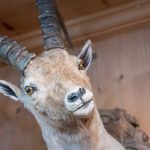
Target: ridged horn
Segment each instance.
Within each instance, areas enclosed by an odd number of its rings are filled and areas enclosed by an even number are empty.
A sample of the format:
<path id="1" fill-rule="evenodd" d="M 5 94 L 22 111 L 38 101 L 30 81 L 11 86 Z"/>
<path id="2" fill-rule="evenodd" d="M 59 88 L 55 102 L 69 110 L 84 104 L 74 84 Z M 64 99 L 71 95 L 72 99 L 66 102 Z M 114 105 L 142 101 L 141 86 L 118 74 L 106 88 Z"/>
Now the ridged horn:
<path id="1" fill-rule="evenodd" d="M 5 36 L 0 36 L 0 57 L 5 63 L 10 64 L 14 68 L 18 70 L 23 74 L 24 72 L 24 70 L 28 64 L 36 55 L 32 53 L 29 53 L 25 47 L 21 47 L 17 42 L 13 41 L 12 41 Z"/>
<path id="2" fill-rule="evenodd" d="M 59 21 L 58 20 L 56 11 L 55 2 L 54 0 L 36 0 L 36 4 L 38 8 L 40 14 L 39 18 L 41 25 L 43 35 L 44 45 L 44 49 L 46 50 L 50 50 L 56 48 L 64 48 L 64 44 L 60 29 Z"/>

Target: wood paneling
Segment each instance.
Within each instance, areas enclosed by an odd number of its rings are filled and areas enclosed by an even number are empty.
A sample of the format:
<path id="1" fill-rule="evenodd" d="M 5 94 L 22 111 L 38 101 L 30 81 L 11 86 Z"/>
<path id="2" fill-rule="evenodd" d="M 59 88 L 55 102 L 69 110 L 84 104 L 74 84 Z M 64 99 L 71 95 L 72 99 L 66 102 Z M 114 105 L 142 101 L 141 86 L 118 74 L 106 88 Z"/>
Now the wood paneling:
<path id="1" fill-rule="evenodd" d="M 79 0 L 57 0 L 58 7 L 62 14 L 65 20 L 69 20 L 75 18 L 76 18 L 99 11 L 112 7 L 118 5 L 128 2 L 130 1 L 128 0 L 81 0 L 83 1 Z"/>
<path id="2" fill-rule="evenodd" d="M 39 29 L 39 23 L 37 18 L 38 14 L 37 10 L 35 6 L 35 0 L 27 0 L 23 1 L 17 0 L 0 0 L 0 33 L 5 35 L 14 36 L 22 34 L 37 29 Z M 58 6 L 59 9 L 62 14 L 63 18 L 66 20 L 76 18 L 85 15 L 111 7 L 117 5 L 130 1 L 128 0 L 87 0 L 61 0 L 57 0 Z"/>
<path id="3" fill-rule="evenodd" d="M 110 8 L 94 13 L 84 16 L 69 20 L 65 22 L 68 31 L 71 39 L 74 45 L 81 43 L 83 41 L 87 40 L 88 38 L 92 38 L 97 39 L 104 38 L 113 34 L 113 35 L 123 31 L 128 30 L 132 28 L 132 30 L 139 28 L 137 27 L 141 28 L 141 26 L 150 25 L 150 1 L 148 0 L 142 0 L 138 6 L 137 8 L 137 2 L 133 1 L 129 3 L 124 4 Z M 40 29 L 36 29 L 31 32 L 22 34 L 18 36 L 12 37 L 15 41 L 16 40 L 23 45 L 24 45 L 30 49 L 32 49 L 35 51 L 37 51 L 42 48 L 42 42 L 41 29 L 39 28 Z"/>
<path id="4" fill-rule="evenodd" d="M 128 112 L 132 114 L 138 118 L 141 124 L 143 129 L 150 135 L 150 116 L 149 118 L 150 110 L 150 27 L 142 29 L 119 35 L 117 35 L 107 39 L 93 43 L 93 48 L 96 54 L 97 58 L 93 61 L 93 65 L 90 71 L 89 71 L 93 85 L 94 90 L 98 106 L 101 108 L 111 108 L 118 107 L 125 108 Z"/>
<path id="5" fill-rule="evenodd" d="M 95 0 L 93 1 L 89 1 L 88 5 L 91 4 L 91 9 L 90 6 L 86 7 L 88 10 L 82 8 L 86 4 L 82 2 L 80 5 L 76 4 L 77 5 L 71 6 L 75 3 L 71 0 L 72 3 L 68 2 L 63 3 L 62 1 L 58 1 L 60 11 L 70 11 L 62 16 L 73 15 L 69 19 L 65 19 L 66 26 L 70 36 L 75 46 L 88 38 L 98 39 L 100 38 L 104 38 L 113 34 L 118 34 L 118 32 L 127 30 L 130 28 L 134 29 L 141 26 L 146 25 L 150 25 L 150 1 L 148 0 L 137 1 L 135 0 L 128 2 L 126 0 L 122 1 L 110 1 L 111 5 L 109 7 L 103 8 L 106 4 L 104 4 L 105 2 Z M 17 2 L 17 0 L 12 0 L 6 10 L 6 6 L 8 3 L 8 1 L 2 1 L 2 6 L 0 4 L 0 7 L 3 7 L 0 11 L 0 35 L 7 35 L 29 49 L 31 49 L 35 52 L 39 52 L 39 49 L 42 49 L 42 42 L 41 29 L 40 29 L 37 17 L 38 15 L 34 2 L 28 0 L 25 2 Z M 76 11 L 73 11 L 73 7 L 77 7 L 79 10 L 81 9 L 82 11 L 77 11 L 80 15 L 75 16 Z M 100 7 L 95 13 L 94 8 L 98 6 L 94 4 L 97 3 L 104 3 L 99 5 L 97 5 Z M 9 21 L 13 21 L 12 23 L 15 27 L 8 23 Z M 24 9 L 17 9 L 15 8 L 26 8 Z M 86 12 L 83 15 L 82 12 Z M 4 20 L 8 20 L 8 22 Z"/>

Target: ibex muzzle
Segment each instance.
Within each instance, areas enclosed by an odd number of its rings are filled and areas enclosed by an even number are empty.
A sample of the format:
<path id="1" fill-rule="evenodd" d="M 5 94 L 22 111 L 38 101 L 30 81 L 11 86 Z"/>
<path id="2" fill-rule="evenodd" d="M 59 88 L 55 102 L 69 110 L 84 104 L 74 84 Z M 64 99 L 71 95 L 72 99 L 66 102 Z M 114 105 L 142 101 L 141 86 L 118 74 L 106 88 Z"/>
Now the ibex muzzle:
<path id="1" fill-rule="evenodd" d="M 83 87 L 79 86 L 78 86 L 74 88 L 67 93 L 65 100 L 65 105 L 70 112 L 71 112 L 76 116 L 80 117 L 87 116 L 91 113 L 94 107 L 93 97 L 93 93 L 87 89 Z"/>

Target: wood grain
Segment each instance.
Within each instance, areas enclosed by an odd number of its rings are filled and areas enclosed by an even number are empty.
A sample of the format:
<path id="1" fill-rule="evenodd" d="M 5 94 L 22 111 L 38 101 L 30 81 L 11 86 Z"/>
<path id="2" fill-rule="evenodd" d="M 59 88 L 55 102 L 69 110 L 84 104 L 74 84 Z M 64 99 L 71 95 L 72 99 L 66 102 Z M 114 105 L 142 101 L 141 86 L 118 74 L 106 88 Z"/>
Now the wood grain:
<path id="1" fill-rule="evenodd" d="M 11 36 L 16 36 L 27 32 L 31 32 L 32 30 L 39 29 L 39 22 L 37 18 L 38 14 L 37 10 L 35 6 L 35 1 L 33 0 L 27 0 L 23 1 L 17 0 L 1 0 L 0 3 L 0 33 L 3 34 Z M 130 1 L 128 0 L 112 0 L 114 1 L 108 0 L 88 0 L 88 3 L 87 0 L 57 0 L 58 6 L 59 9 L 62 15 L 65 20 L 69 20 L 75 18 L 95 12 L 121 4 Z"/>
<path id="2" fill-rule="evenodd" d="M 117 107 L 126 108 L 127 112 L 135 116 L 140 120 L 142 128 L 150 135 L 150 127 L 149 129 L 150 121 L 149 115 L 150 113 L 149 109 L 150 107 L 150 28 L 149 27 L 142 29 L 128 33 L 121 34 L 101 41 L 98 41 L 93 44 L 93 48 L 98 57 L 93 61 L 93 65 L 89 73 L 91 77 L 96 98 L 98 100 L 97 103 L 100 108 L 112 108 Z"/>

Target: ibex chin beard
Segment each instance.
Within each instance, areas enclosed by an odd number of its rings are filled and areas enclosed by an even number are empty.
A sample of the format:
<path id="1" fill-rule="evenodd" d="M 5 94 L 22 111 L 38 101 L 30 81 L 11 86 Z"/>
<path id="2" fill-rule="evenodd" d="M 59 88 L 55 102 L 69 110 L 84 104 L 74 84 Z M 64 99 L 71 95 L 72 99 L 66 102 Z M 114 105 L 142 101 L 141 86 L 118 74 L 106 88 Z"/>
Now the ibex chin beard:
<path id="1" fill-rule="evenodd" d="M 72 113 L 73 113 L 74 116 L 79 117 L 87 117 L 93 112 L 94 108 L 94 106 L 93 93 L 87 89 L 83 87 L 79 86 L 76 87 L 72 89 L 66 94 L 65 101 L 65 105 L 68 110 Z"/>

